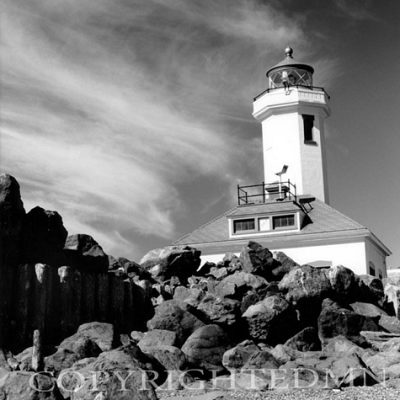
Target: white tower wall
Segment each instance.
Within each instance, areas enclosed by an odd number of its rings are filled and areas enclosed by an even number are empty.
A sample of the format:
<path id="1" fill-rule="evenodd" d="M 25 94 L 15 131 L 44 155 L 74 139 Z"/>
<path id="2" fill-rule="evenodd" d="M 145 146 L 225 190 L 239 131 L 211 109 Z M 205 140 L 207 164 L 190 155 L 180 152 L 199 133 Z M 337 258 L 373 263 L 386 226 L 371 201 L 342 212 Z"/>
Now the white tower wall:
<path id="1" fill-rule="evenodd" d="M 255 100 L 253 116 L 262 123 L 263 139 L 264 171 L 265 182 L 269 183 L 279 180 L 275 173 L 280 172 L 284 164 L 288 166 L 287 173 L 281 177 L 283 181 L 289 180 L 296 185 L 297 194 L 308 194 L 313 195 L 325 202 L 329 201 L 328 195 L 324 131 L 324 120 L 329 114 L 328 99 L 325 91 L 293 86 L 289 91 L 283 88 L 264 93 Z M 305 142 L 303 115 L 310 115 L 314 117 L 312 132 L 312 142 Z"/>

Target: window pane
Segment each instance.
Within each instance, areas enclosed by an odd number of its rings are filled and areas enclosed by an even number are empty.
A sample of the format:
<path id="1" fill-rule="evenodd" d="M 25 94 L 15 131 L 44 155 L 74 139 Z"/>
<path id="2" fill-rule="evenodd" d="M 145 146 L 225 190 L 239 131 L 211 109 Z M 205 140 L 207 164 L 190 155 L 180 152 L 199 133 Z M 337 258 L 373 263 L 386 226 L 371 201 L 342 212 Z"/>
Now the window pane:
<path id="1" fill-rule="evenodd" d="M 240 220 L 234 221 L 234 230 L 235 234 L 237 232 L 253 230 L 255 229 L 255 220 L 253 219 L 248 219 L 244 220 Z"/>
<path id="2" fill-rule="evenodd" d="M 314 140 L 313 136 L 314 116 L 312 115 L 302 115 L 303 119 L 304 137 L 304 141 L 306 142 L 310 142 Z"/>
<path id="3" fill-rule="evenodd" d="M 259 230 L 262 231 L 269 231 L 271 229 L 271 225 L 270 218 L 259 218 Z"/>

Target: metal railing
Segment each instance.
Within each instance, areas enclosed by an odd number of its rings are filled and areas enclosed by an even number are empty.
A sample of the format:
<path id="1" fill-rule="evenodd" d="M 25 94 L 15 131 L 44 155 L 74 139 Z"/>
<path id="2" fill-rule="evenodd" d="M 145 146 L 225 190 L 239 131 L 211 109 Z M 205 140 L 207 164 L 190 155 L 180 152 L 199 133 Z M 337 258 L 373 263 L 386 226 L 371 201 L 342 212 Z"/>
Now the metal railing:
<path id="1" fill-rule="evenodd" d="M 303 88 L 318 91 L 325 93 L 328 98 L 329 99 L 330 99 L 330 95 L 328 94 L 324 88 L 320 87 L 313 86 L 299 85 L 291 85 L 289 84 L 288 88 Z M 270 93 L 270 92 L 282 89 L 286 89 L 285 88 L 284 86 L 280 86 L 282 87 L 270 88 L 266 89 L 255 97 L 254 97 L 253 101 L 255 101 L 266 93 Z"/>
<path id="2" fill-rule="evenodd" d="M 259 204 L 268 202 L 290 200 L 297 201 L 296 189 L 296 185 L 292 183 L 291 184 L 290 180 L 286 181 L 269 183 L 262 182 L 261 184 L 253 185 L 237 186 L 238 205 Z"/>

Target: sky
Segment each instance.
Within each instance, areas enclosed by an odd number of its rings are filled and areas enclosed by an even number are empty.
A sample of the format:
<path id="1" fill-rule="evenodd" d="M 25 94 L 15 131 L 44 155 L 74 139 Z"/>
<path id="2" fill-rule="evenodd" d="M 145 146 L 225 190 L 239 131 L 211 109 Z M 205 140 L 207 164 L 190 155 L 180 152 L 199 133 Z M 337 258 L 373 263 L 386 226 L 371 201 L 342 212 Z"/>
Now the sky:
<path id="1" fill-rule="evenodd" d="M 372 230 L 394 253 L 388 260 L 389 267 L 400 267 L 400 84 L 395 80 L 400 74 L 400 2 L 396 0 L 107 0 L 3 0 L 1 7 L 0 66 L 1 101 L 0 110 L 0 170 L 17 177 L 27 212 L 36 205 L 60 212 L 69 234 L 86 233 L 92 235 L 108 253 L 138 261 L 150 249 L 167 245 L 233 206 L 237 184 L 254 184 L 262 181 L 261 125 L 252 118 L 252 99 L 267 87 L 265 72 L 284 57 L 283 49 L 288 45 L 294 47 L 294 57 L 315 66 L 314 84 L 325 88 L 331 97 L 331 115 L 326 122 L 326 143 L 330 204 Z"/>

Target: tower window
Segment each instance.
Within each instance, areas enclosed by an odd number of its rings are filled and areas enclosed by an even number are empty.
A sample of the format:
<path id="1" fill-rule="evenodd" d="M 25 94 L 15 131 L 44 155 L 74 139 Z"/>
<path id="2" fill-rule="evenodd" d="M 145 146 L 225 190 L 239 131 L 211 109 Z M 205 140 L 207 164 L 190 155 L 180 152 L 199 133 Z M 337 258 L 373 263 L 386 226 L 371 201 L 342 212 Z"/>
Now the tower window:
<path id="1" fill-rule="evenodd" d="M 290 227 L 295 225 L 295 220 L 294 215 L 284 215 L 282 216 L 277 216 L 273 217 L 273 229 L 281 228 Z"/>
<path id="2" fill-rule="evenodd" d="M 303 120 L 304 138 L 304 142 L 311 144 L 309 143 L 315 144 L 314 137 L 313 137 L 314 117 L 313 115 L 302 115 Z"/>
<path id="3" fill-rule="evenodd" d="M 234 232 L 235 233 L 236 233 L 248 231 L 255 230 L 255 219 L 242 219 L 244 220 L 239 220 L 233 221 L 234 225 L 233 224 Z"/>

